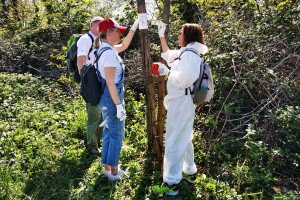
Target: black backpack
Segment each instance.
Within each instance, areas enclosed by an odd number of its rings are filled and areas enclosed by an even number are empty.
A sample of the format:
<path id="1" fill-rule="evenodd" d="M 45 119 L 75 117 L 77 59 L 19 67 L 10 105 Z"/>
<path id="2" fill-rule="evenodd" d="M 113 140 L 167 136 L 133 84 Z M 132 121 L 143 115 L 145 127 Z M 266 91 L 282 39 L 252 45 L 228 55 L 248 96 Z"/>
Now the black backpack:
<path id="1" fill-rule="evenodd" d="M 102 54 L 107 50 L 111 49 L 110 47 L 106 47 L 102 49 L 101 49 L 94 62 L 93 63 L 83 67 L 81 71 L 81 76 L 80 95 L 82 96 L 86 103 L 90 103 L 92 106 L 96 106 L 100 102 L 101 96 L 104 90 L 105 85 L 105 81 L 103 84 L 101 81 L 101 75 L 99 71 L 95 65 L 98 61 Z"/>
<path id="2" fill-rule="evenodd" d="M 83 34 L 74 34 L 69 38 L 67 46 L 68 48 L 66 55 L 67 61 L 67 73 L 68 75 L 72 74 L 75 81 L 79 83 L 80 81 L 80 75 L 77 66 L 77 42 L 79 39 Z M 94 40 L 91 34 L 89 33 L 86 34 L 90 37 L 90 38 L 92 41 L 92 45 L 89 50 L 88 57 L 88 59 L 90 59 L 89 55 L 92 50 L 93 50 L 93 46 Z"/>

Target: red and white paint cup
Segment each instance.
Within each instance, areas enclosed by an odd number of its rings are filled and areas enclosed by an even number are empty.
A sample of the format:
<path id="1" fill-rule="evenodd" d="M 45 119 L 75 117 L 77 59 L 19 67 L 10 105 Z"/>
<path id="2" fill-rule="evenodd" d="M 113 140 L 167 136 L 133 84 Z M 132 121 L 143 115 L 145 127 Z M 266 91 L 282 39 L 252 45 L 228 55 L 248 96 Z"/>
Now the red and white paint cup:
<path id="1" fill-rule="evenodd" d="M 160 63 L 156 62 L 152 64 L 152 75 L 156 76 L 159 75 L 158 68 L 159 68 L 159 64 Z"/>

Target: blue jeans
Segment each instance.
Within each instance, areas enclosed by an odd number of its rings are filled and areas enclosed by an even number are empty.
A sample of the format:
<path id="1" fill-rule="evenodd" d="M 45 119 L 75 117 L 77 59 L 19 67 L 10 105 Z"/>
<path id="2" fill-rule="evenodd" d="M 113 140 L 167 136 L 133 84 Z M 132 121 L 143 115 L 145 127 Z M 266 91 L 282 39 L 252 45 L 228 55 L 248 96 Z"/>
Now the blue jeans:
<path id="1" fill-rule="evenodd" d="M 103 139 L 102 146 L 102 164 L 116 167 L 118 166 L 122 143 L 123 138 L 125 130 L 125 120 L 121 121 L 117 118 L 117 111 L 116 106 L 113 101 L 111 97 L 107 86 L 105 86 L 100 102 L 98 106 L 102 112 L 103 120 L 106 120 L 106 124 L 103 130 L 102 135 Z M 122 80 L 120 83 L 116 84 L 117 89 L 119 98 L 124 108 L 124 85 Z"/>

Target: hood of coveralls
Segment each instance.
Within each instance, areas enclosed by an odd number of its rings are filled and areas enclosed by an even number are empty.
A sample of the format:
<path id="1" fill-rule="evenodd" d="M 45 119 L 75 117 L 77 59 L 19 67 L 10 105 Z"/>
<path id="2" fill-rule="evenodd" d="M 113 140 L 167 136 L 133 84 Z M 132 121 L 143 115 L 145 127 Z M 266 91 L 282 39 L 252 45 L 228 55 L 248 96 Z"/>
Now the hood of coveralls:
<path id="1" fill-rule="evenodd" d="M 188 44 L 187 43 L 186 47 L 181 48 L 181 51 L 184 51 L 185 48 L 191 48 L 195 49 L 198 53 L 199 55 L 201 54 L 203 55 L 207 53 L 208 51 L 208 47 L 205 45 L 201 43 L 197 42 L 193 42 Z"/>

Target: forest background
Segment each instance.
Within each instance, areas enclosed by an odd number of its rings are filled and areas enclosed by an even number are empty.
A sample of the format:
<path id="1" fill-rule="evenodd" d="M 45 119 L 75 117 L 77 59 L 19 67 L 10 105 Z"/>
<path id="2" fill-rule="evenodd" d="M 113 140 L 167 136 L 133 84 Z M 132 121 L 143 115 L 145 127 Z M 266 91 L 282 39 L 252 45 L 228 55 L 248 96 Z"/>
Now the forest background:
<path id="1" fill-rule="evenodd" d="M 126 76 L 127 92 L 126 98 L 128 115 L 124 145 L 121 157 L 121 165 L 131 173 L 130 179 L 110 184 L 103 176 L 99 158 L 88 155 L 84 145 L 86 116 L 84 102 L 78 94 L 78 86 L 66 76 L 65 52 L 68 38 L 75 33 L 85 33 L 88 29 L 89 20 L 94 16 L 113 17 L 122 24 L 130 26 L 137 16 L 137 6 L 134 0 L 118 0 L 114 1 L 102 0 L 2 0 L 0 16 L 0 183 L 0 199 L 162 199 L 162 172 L 160 167 L 154 167 L 155 160 L 151 150 L 147 148 L 145 92 L 147 88 L 143 80 L 142 73 L 140 40 L 137 34 L 127 52 L 121 54 L 128 69 Z M 298 0 L 173 0 L 171 4 L 170 29 L 168 39 L 170 47 L 177 48 L 177 33 L 183 23 L 190 22 L 201 24 L 205 31 L 205 41 L 210 50 L 206 57 L 212 68 L 216 89 L 214 98 L 209 104 L 197 108 L 194 137 L 195 159 L 199 171 L 195 186 L 180 183 L 181 194 L 176 199 L 300 199 L 299 171 L 300 157 L 300 32 L 300 4 Z M 150 21 L 162 18 L 163 0 L 146 1 L 149 18 L 149 32 L 152 61 L 158 61 L 160 56 L 159 40 L 156 27 L 151 25 Z"/>

